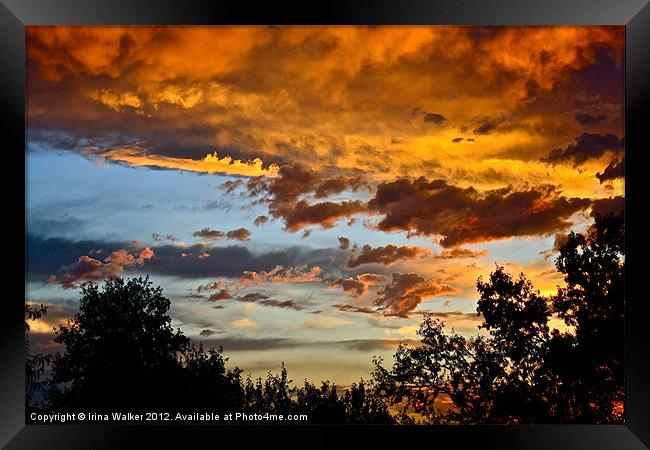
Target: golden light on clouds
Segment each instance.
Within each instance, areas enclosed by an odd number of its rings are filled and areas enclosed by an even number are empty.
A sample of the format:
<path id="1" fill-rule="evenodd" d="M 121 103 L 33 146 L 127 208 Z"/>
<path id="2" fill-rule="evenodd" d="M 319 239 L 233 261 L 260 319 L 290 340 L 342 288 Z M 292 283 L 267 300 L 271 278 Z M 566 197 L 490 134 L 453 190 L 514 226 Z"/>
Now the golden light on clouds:
<path id="1" fill-rule="evenodd" d="M 247 176 L 264 176 L 272 178 L 276 176 L 279 168 L 277 165 L 273 164 L 265 168 L 262 160 L 258 158 L 251 161 L 245 161 L 235 160 L 229 156 L 225 156 L 221 159 L 216 153 L 207 155 L 203 159 L 199 160 L 167 157 L 155 155 L 148 155 L 138 150 L 132 149 L 107 150 L 103 155 L 107 160 L 123 163 L 134 166 L 144 166 L 161 168 L 182 170 L 192 172 L 216 174 L 214 173 Z"/>
<path id="2" fill-rule="evenodd" d="M 293 27 L 28 27 L 28 59 L 35 64 L 32 73 L 49 86 L 59 83 L 66 96 L 54 98 L 34 85 L 29 107 L 34 125 L 84 120 L 137 137 L 143 144 L 143 156 L 112 147 L 112 159 L 126 163 L 209 173 L 237 173 L 248 176 L 273 174 L 273 168 L 264 171 L 256 159 L 280 165 L 298 159 L 315 169 L 363 170 L 380 181 L 402 176 L 444 177 L 455 182 L 485 188 L 511 183 L 541 182 L 549 168 L 538 161 L 553 148 L 569 144 L 582 130 L 572 115 L 583 109 L 596 116 L 607 109 L 607 117 L 598 124 L 599 132 L 622 135 L 622 104 L 604 96 L 592 99 L 572 87 L 583 73 L 607 57 L 614 69 L 622 64 L 623 33 L 621 27 Z M 600 196 L 592 173 L 555 168 L 552 177 L 569 192 Z M 182 146 L 175 147 L 159 142 L 166 133 L 187 136 Z M 221 159 L 196 160 L 217 151 Z M 69 98 L 80 98 L 68 106 Z"/>
<path id="3" fill-rule="evenodd" d="M 27 128 L 29 151 L 59 153 L 102 163 L 92 169 L 134 173 L 151 197 L 123 208 L 146 223 L 132 227 L 143 235 L 118 237 L 125 242 L 139 238 L 156 252 L 137 268 L 170 277 L 192 293 L 193 307 L 177 306 L 181 322 L 199 335 L 204 330 L 234 331 L 237 336 L 296 336 L 327 341 L 327 333 L 359 333 L 385 340 L 371 345 L 383 350 L 394 348 L 400 339 L 414 340 L 423 312 L 431 312 L 464 334 L 476 334 L 476 281 L 502 265 L 513 275 L 523 271 L 545 297 L 553 294 L 564 281 L 553 264 L 554 236 L 588 227 L 595 210 L 619 207 L 624 201 L 624 27 L 272 26 L 32 27 L 27 27 Z M 65 266 L 52 269 L 53 283 L 76 268 L 79 280 L 100 280 L 104 259 L 85 250 Z M 73 238 L 90 239 L 84 232 L 115 236 L 124 231 L 120 222 L 107 231 L 94 222 L 87 199 Z M 196 176 L 186 176 L 176 186 L 173 172 L 154 178 L 146 168 L 207 174 L 199 183 L 216 186 L 202 193 Z M 42 219 L 47 225 L 65 222 L 59 216 Z M 235 243 L 227 235 L 236 231 L 242 235 Z M 296 319 L 284 330 L 287 314 Z M 180 205 L 169 206 L 177 192 Z"/>

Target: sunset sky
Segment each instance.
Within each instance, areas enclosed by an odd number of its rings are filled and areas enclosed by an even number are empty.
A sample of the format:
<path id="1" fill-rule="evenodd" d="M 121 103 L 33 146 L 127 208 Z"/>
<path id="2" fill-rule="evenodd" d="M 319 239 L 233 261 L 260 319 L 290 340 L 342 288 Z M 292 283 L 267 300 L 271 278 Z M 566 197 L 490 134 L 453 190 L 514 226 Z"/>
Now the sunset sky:
<path id="1" fill-rule="evenodd" d="M 222 345 L 230 364 L 256 376 L 279 369 L 283 360 L 293 381 L 329 379 L 344 386 L 370 374 L 373 354 L 389 360 L 399 342 L 414 343 L 423 312 L 430 312 L 464 335 L 477 335 L 476 280 L 503 264 L 512 273 L 524 272 L 543 293 L 552 293 L 563 280 L 554 267 L 556 235 L 588 227 L 594 210 L 604 212 L 618 208 L 624 196 L 624 27 L 36 27 L 27 27 L 27 301 L 51 305 L 46 319 L 32 326 L 34 350 L 54 349 L 51 330 L 77 310 L 80 283 L 115 276 L 149 275 L 171 301 L 173 326 L 203 345 Z"/>

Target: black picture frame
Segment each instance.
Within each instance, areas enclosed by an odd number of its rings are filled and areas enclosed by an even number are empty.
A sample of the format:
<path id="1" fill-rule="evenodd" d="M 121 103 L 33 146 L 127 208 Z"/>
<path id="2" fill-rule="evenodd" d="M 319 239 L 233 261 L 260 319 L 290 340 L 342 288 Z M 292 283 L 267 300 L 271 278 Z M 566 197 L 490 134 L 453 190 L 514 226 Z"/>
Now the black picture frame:
<path id="1" fill-rule="evenodd" d="M 624 425 L 567 425 L 382 427 L 378 426 L 345 427 L 345 431 L 362 431 L 367 439 L 385 443 L 387 438 L 410 445 L 411 439 L 425 439 L 436 445 L 449 442 L 462 448 L 469 445 L 493 448 L 637 449 L 650 447 L 650 331 L 643 282 L 648 239 L 643 237 L 643 153 L 648 149 L 645 129 L 650 113 L 650 5 L 647 0 L 583 0 L 568 2 L 564 0 L 458 0 L 452 1 L 416 0 L 397 2 L 382 0 L 333 1 L 296 5 L 289 2 L 271 2 L 188 0 L 0 0 L 1 108 L 3 128 L 4 196 L 7 203 L 6 221 L 12 225 L 6 233 L 5 242 L 16 245 L 9 254 L 25 254 L 25 241 L 20 245 L 19 232 L 25 225 L 25 197 L 18 194 L 18 185 L 25 183 L 24 172 L 25 159 L 18 154 L 17 147 L 25 146 L 25 25 L 237 24 L 317 24 L 486 25 L 625 25 L 626 45 L 625 139 L 626 143 L 626 303 L 625 307 L 626 341 L 625 377 L 626 400 Z M 245 445 L 247 440 L 258 439 L 260 434 L 268 435 L 267 445 L 272 448 L 295 442 L 302 447 L 307 445 L 295 431 L 306 432 L 312 441 L 337 441 L 341 427 L 301 425 L 289 430 L 286 426 L 162 425 L 24 425 L 24 328 L 22 311 L 25 293 L 18 279 L 25 273 L 12 256 L 6 266 L 4 308 L 0 355 L 0 444 L 10 449 L 53 448 L 130 448 L 138 437 L 148 440 L 145 448 L 163 447 L 184 448 L 203 445 L 198 442 Z"/>

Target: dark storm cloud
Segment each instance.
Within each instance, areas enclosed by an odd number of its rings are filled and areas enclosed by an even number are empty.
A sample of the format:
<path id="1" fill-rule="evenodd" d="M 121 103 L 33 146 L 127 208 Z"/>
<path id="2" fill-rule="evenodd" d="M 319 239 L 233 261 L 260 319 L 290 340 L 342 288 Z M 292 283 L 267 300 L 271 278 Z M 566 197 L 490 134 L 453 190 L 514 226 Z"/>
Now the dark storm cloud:
<path id="1" fill-rule="evenodd" d="M 411 114 L 412 118 L 417 118 L 421 117 L 423 122 L 428 123 L 432 123 L 438 125 L 442 124 L 443 122 L 447 120 L 446 117 L 439 113 L 429 112 L 425 111 L 419 107 L 412 109 Z"/>
<path id="2" fill-rule="evenodd" d="M 224 232 L 217 230 L 213 230 L 206 227 L 198 231 L 193 232 L 192 236 L 205 239 L 220 239 L 224 237 Z"/>
<path id="3" fill-rule="evenodd" d="M 295 202 L 301 195 L 313 193 L 316 198 L 322 198 L 338 194 L 347 190 L 356 191 L 367 184 L 358 176 L 339 176 L 328 178 L 300 163 L 293 164 L 281 166 L 277 177 L 270 180 L 260 177 L 250 179 L 248 183 L 249 194 L 255 196 L 265 192 L 269 194 L 268 200 L 272 203 L 277 202 Z"/>
<path id="4" fill-rule="evenodd" d="M 604 215 L 611 214 L 609 213 L 618 214 L 624 212 L 625 208 L 625 197 L 621 196 L 613 197 L 595 200 L 592 206 L 592 211 L 591 215 L 594 216 L 595 214 Z"/>
<path id="5" fill-rule="evenodd" d="M 526 97 L 530 98 L 535 97 L 541 92 L 541 87 L 538 81 L 537 81 L 533 79 L 528 79 L 530 80 L 527 80 L 525 85 L 526 91 Z"/>
<path id="6" fill-rule="evenodd" d="M 223 331 L 217 331 L 208 329 L 204 329 L 198 334 L 201 336 L 205 336 L 207 337 L 212 336 L 216 334 L 221 334 L 225 332 Z"/>
<path id="7" fill-rule="evenodd" d="M 488 122 L 474 129 L 473 132 L 474 134 L 481 135 L 489 134 L 491 132 L 495 129 L 496 129 L 496 124 Z"/>
<path id="8" fill-rule="evenodd" d="M 375 248 L 368 245 L 363 246 L 360 254 L 356 255 L 352 255 L 348 261 L 347 266 L 351 268 L 356 268 L 363 264 L 377 264 L 390 265 L 400 260 L 411 259 L 429 254 L 430 250 L 424 248 L 413 246 L 397 246 L 390 244 L 388 245 Z"/>
<path id="9" fill-rule="evenodd" d="M 251 160 L 256 157 L 255 153 L 246 149 L 252 142 L 244 136 L 239 136 L 237 130 L 227 130 L 242 145 L 223 145 L 215 144 L 215 136 L 227 129 L 222 126 L 205 124 L 199 127 L 194 127 L 174 121 L 166 121 L 164 116 L 155 115 L 148 117 L 131 112 L 107 113 L 101 105 L 86 104 L 81 111 L 77 105 L 68 103 L 64 96 L 58 94 L 54 100 L 51 93 L 46 92 L 31 99 L 36 103 L 35 108 L 47 105 L 48 110 L 58 104 L 60 113 L 53 115 L 39 115 L 30 120 L 29 143 L 61 150 L 76 152 L 86 156 L 102 157 L 106 151 L 129 147 L 139 148 L 145 154 L 154 154 L 162 156 L 201 159 L 207 155 L 216 152 L 220 155 L 229 155 L 236 159 Z M 103 116 L 105 120 L 98 124 L 97 119 Z M 89 135 L 88 129 L 93 129 L 94 135 Z M 65 133 L 57 131 L 64 129 Z"/>
<path id="10" fill-rule="evenodd" d="M 47 214 L 46 209 L 51 212 L 54 208 L 50 205 L 46 205 L 48 206 L 32 210 L 28 219 L 28 226 L 31 231 L 38 234 L 51 235 L 55 235 L 59 233 L 65 233 L 72 229 L 80 229 L 87 225 L 86 221 L 68 213 L 65 213 L 57 217 L 49 218 L 44 216 Z M 83 206 L 84 202 L 79 202 L 77 206 Z M 57 207 L 66 207 L 62 204 L 58 204 Z"/>
<path id="11" fill-rule="evenodd" d="M 475 128 L 471 131 L 476 135 L 487 135 L 491 133 L 500 129 L 506 121 L 506 117 L 498 116 L 500 117 L 484 117 L 475 119 Z"/>
<path id="12" fill-rule="evenodd" d="M 349 200 L 338 202 L 328 201 L 313 203 L 302 197 L 312 194 L 315 198 L 323 198 L 349 191 L 356 191 L 367 184 L 358 176 L 345 176 L 341 175 L 331 178 L 326 178 L 301 163 L 279 167 L 279 176 L 270 180 L 263 177 L 252 178 L 246 183 L 250 197 L 261 197 L 256 201 L 268 204 L 269 214 L 275 218 L 280 218 L 284 222 L 286 231 L 297 232 L 311 225 L 315 225 L 325 229 L 333 227 L 339 219 L 351 216 L 363 211 L 365 206 L 363 202 L 356 200 Z"/>
<path id="13" fill-rule="evenodd" d="M 250 240 L 250 231 L 244 228 L 237 229 L 226 232 L 210 229 L 207 227 L 193 233 L 194 238 L 195 237 L 212 240 L 223 239 L 237 240 L 244 241 Z"/>
<path id="14" fill-rule="evenodd" d="M 424 122 L 439 124 L 440 124 L 446 120 L 446 119 L 443 115 L 436 113 L 426 113 L 423 117 Z"/>
<path id="15" fill-rule="evenodd" d="M 78 259 L 82 255 L 86 255 L 93 254 L 96 250 L 101 249 L 107 254 L 129 245 L 129 242 L 118 242 L 78 241 L 73 241 L 61 238 L 50 238 L 46 239 L 32 234 L 27 234 L 26 241 L 26 261 L 28 274 L 46 278 L 50 275 L 55 273 L 61 267 L 70 264 Z"/>
<path id="16" fill-rule="evenodd" d="M 357 191 L 361 187 L 365 185 L 361 177 L 356 176 L 352 177 L 339 176 L 327 179 L 321 182 L 314 190 L 314 194 L 316 198 L 325 198 L 330 196 L 339 194 L 347 190 Z"/>
<path id="17" fill-rule="evenodd" d="M 446 247 L 453 247 L 463 244 L 519 236 L 527 236 L 551 233 L 572 224 L 567 220 L 571 215 L 588 207 L 591 203 L 590 199 L 564 197 L 551 186 L 532 187 L 525 190 L 515 190 L 510 187 L 480 193 L 475 188 L 460 188 L 440 179 L 431 181 L 421 177 L 415 180 L 402 179 L 379 185 L 374 198 L 368 202 L 368 209 L 383 215 L 376 228 L 383 231 L 405 231 L 412 235 L 441 236 L 440 244 Z"/>
<path id="18" fill-rule="evenodd" d="M 613 103 L 621 106 L 621 114 L 620 119 L 622 119 L 622 100 L 624 96 L 625 81 L 624 76 L 625 72 L 621 66 L 624 61 L 623 54 L 618 54 L 602 46 L 598 46 L 594 50 L 592 63 L 587 65 L 581 70 L 575 71 L 564 87 L 564 92 L 570 95 L 578 92 L 584 94 L 592 94 L 587 96 L 595 99 L 584 101 L 580 95 L 577 103 L 582 111 L 592 111 L 604 103 Z"/>
<path id="19" fill-rule="evenodd" d="M 250 195 L 255 196 L 265 192 L 269 194 L 271 201 L 284 201 L 289 202 L 297 200 L 299 196 L 314 190 L 319 182 L 318 174 L 311 170 L 306 166 L 300 163 L 296 163 L 292 165 L 284 165 L 280 167 L 278 177 L 270 181 L 261 177 L 249 179 L 247 186 Z"/>
<path id="20" fill-rule="evenodd" d="M 575 138 L 575 142 L 563 148 L 556 148 L 551 150 L 546 158 L 542 158 L 541 161 L 554 165 L 560 163 L 565 163 L 572 162 L 574 167 L 576 167 L 590 159 L 597 159 L 601 157 L 607 152 L 618 154 L 622 153 L 624 149 L 624 139 L 610 134 L 603 135 L 595 133 L 589 133 L 585 132 Z"/>
<path id="21" fill-rule="evenodd" d="M 595 116 L 591 114 L 582 112 L 576 112 L 574 115 L 576 122 L 586 127 L 593 127 L 597 125 L 603 121 L 606 117 L 605 115 L 599 114 Z"/>
<path id="22" fill-rule="evenodd" d="M 619 161 L 613 161 L 606 167 L 602 173 L 597 173 L 596 176 L 599 180 L 601 184 L 607 181 L 623 178 L 625 177 L 625 158 L 623 158 Z"/>
<path id="23" fill-rule="evenodd" d="M 379 291 L 375 303 L 383 312 L 387 316 L 408 317 L 424 299 L 433 296 L 445 294 L 451 294 L 456 291 L 444 281 L 431 278 L 427 280 L 414 272 L 404 274 L 398 273 L 393 273 L 392 280 Z"/>
<path id="24" fill-rule="evenodd" d="M 300 201 L 288 207 L 276 210 L 277 213 L 282 216 L 285 224 L 285 230 L 293 232 L 298 231 L 310 225 L 316 225 L 324 229 L 333 228 L 338 220 L 357 214 L 361 212 L 365 211 L 365 203 L 361 201 L 355 200 L 338 202 L 323 202 L 311 204 L 304 200 Z"/>
<path id="25" fill-rule="evenodd" d="M 345 263 L 345 255 L 338 255 L 337 249 L 307 249 L 295 246 L 255 253 L 241 246 L 213 247 L 198 244 L 190 246 L 170 245 L 151 246 L 156 256 L 148 261 L 140 268 L 142 272 L 195 279 L 221 276 L 232 277 L 241 276 L 244 271 L 269 271 L 278 265 L 286 266 L 317 265 L 326 271 L 339 271 L 338 267 Z M 27 270 L 28 276 L 45 281 L 50 275 L 55 274 L 63 266 L 70 265 L 83 255 L 90 255 L 99 248 L 106 255 L 129 246 L 130 242 L 76 241 L 60 238 L 43 238 L 28 233 L 26 243 Z"/>

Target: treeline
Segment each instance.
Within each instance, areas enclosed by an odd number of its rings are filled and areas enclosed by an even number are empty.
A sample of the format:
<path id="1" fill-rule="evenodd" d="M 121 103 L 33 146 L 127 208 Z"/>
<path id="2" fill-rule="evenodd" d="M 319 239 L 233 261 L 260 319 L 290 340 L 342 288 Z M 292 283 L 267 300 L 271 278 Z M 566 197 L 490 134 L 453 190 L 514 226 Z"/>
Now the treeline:
<path id="1" fill-rule="evenodd" d="M 107 280 L 102 287 L 84 284 L 78 313 L 65 325 L 57 329 L 55 341 L 65 349 L 56 355 L 32 355 L 27 347 L 26 376 L 27 412 L 92 410 L 97 413 L 130 410 L 242 412 L 253 414 L 307 414 L 311 423 L 622 423 L 624 410 L 623 346 L 624 330 L 624 223 L 622 214 L 595 215 L 594 224 L 583 234 L 573 232 L 557 240 L 559 255 L 555 263 L 566 284 L 550 297 L 543 297 L 523 274 L 515 278 L 499 266 L 487 280 L 479 279 L 477 310 L 486 334 L 470 338 L 444 330 L 444 324 L 428 315 L 420 326 L 421 346 L 397 348 L 390 370 L 377 358 L 371 381 L 359 381 L 341 394 L 330 381 L 294 387 L 283 364 L 279 374 L 269 373 L 265 379 L 243 379 L 240 368 L 228 369 L 220 349 L 205 349 L 171 327 L 170 302 L 147 278 Z M 26 320 L 38 320 L 47 310 L 26 305 Z M 551 318 L 565 323 L 564 332 L 551 327 Z M 391 416 L 389 405 L 400 412 Z"/>
<path id="2" fill-rule="evenodd" d="M 565 286 L 549 297 L 543 297 L 523 274 L 513 277 L 500 267 L 485 281 L 479 278 L 477 311 L 484 320 L 480 326 L 488 335 L 468 339 L 454 332 L 447 332 L 440 321 L 427 316 L 419 329 L 421 345 L 409 348 L 401 346 L 396 352 L 392 369 L 386 370 L 380 361 L 375 361 L 374 380 L 392 404 L 402 402 L 406 411 L 416 411 L 429 423 L 624 423 L 624 277 L 625 273 L 623 216 L 610 214 L 604 217 L 596 215 L 594 224 L 583 234 L 573 232 L 559 239 L 556 267 L 564 276 Z M 567 327 L 564 331 L 552 328 L 550 322 L 553 318 Z"/>
<path id="3" fill-rule="evenodd" d="M 59 412 L 92 411 L 101 414 L 119 411 L 169 411 L 180 412 L 211 411 L 219 413 L 243 412 L 250 414 L 306 414 L 310 423 L 394 423 L 385 400 L 376 395 L 371 383 L 360 380 L 342 393 L 328 380 L 317 386 L 306 381 L 302 387 L 294 387 L 283 364 L 279 374 L 269 373 L 265 379 L 242 378 L 242 372 L 239 368 L 228 369 L 221 349 L 207 349 L 193 343 L 179 330 L 173 331 L 168 311 L 171 302 L 163 296 L 161 287 L 154 287 L 148 278 L 121 279 L 115 278 L 106 281 L 102 287 L 88 283 L 83 285 L 79 310 L 68 324 L 57 329 L 54 341 L 64 346 L 64 352 L 48 356 L 28 354 L 26 370 L 28 376 L 26 393 L 28 418 L 30 412 Z M 46 314 L 46 308 L 26 306 L 27 319 L 36 320 Z"/>

